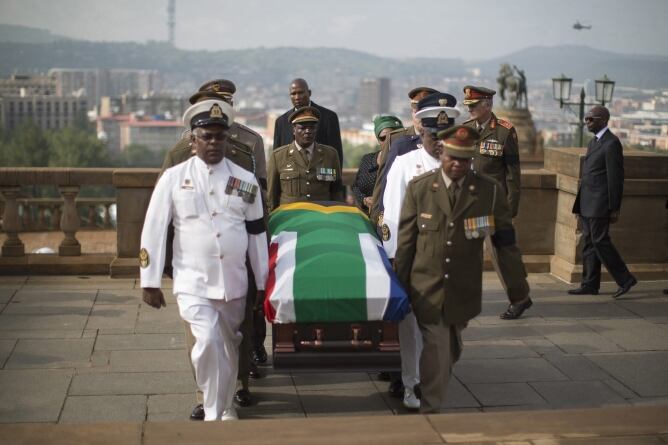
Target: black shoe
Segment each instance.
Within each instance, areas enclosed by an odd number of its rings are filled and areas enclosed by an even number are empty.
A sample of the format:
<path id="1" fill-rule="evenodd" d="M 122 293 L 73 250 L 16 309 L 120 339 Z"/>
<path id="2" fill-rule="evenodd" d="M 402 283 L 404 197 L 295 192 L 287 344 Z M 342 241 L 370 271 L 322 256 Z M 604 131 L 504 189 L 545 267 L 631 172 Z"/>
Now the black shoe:
<path id="1" fill-rule="evenodd" d="M 234 396 L 234 401 L 238 406 L 243 407 L 249 407 L 252 403 L 252 398 L 251 394 L 248 389 L 239 389 Z"/>
<path id="2" fill-rule="evenodd" d="M 249 377 L 253 379 L 259 379 L 263 377 L 258 368 L 256 364 L 252 363 L 251 364 L 249 372 Z"/>
<path id="3" fill-rule="evenodd" d="M 613 294 L 613 298 L 617 298 L 628 292 L 633 286 L 637 284 L 637 280 L 635 277 L 631 277 L 625 284 L 619 287 L 617 291 Z"/>
<path id="4" fill-rule="evenodd" d="M 196 421 L 200 421 L 204 420 L 205 414 L 204 409 L 202 404 L 197 404 L 193 409 L 190 416 L 190 420 Z"/>
<path id="5" fill-rule="evenodd" d="M 415 386 L 414 384 L 414 393 L 416 397 L 420 400 L 422 395 L 421 393 L 421 389 L 420 384 L 416 384 Z"/>
<path id="6" fill-rule="evenodd" d="M 380 381 L 388 381 L 388 383 L 391 379 L 391 376 L 389 372 L 383 371 L 384 372 L 379 372 L 377 375 L 377 379 Z"/>
<path id="7" fill-rule="evenodd" d="M 506 320 L 510 320 L 519 318 L 525 310 L 529 309 L 533 304 L 531 299 L 528 296 L 525 301 L 514 304 L 510 304 L 506 311 L 500 314 L 500 318 Z"/>
<path id="8" fill-rule="evenodd" d="M 575 295 L 598 295 L 599 292 L 598 289 L 586 288 L 588 287 L 581 286 L 581 287 L 574 289 L 568 290 L 568 294 Z"/>
<path id="9" fill-rule="evenodd" d="M 404 394 L 404 386 L 401 380 L 402 379 L 394 379 L 390 384 L 388 388 L 388 392 L 390 396 L 397 398 L 403 398 Z"/>
<path id="10" fill-rule="evenodd" d="M 251 353 L 251 359 L 254 363 L 259 364 L 263 364 L 267 362 L 267 353 L 265 347 L 262 345 L 253 350 Z"/>

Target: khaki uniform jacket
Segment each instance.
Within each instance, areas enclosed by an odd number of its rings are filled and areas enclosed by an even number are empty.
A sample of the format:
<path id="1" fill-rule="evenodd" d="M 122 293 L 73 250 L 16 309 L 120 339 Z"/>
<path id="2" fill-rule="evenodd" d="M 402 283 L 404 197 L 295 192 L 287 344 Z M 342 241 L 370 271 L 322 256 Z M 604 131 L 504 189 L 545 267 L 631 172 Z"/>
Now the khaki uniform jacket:
<path id="1" fill-rule="evenodd" d="M 249 172 L 253 173 L 255 164 L 254 157 L 250 148 L 239 141 L 232 140 L 228 140 L 225 149 L 225 153 L 224 157 L 228 159 Z M 167 169 L 179 164 L 191 158 L 194 154 L 191 148 L 189 135 L 179 140 L 166 154 L 161 169 L 161 173 Z"/>
<path id="2" fill-rule="evenodd" d="M 517 215 L 519 206 L 521 185 L 521 175 L 517 133 L 510 122 L 497 118 L 493 113 L 490 121 L 482 132 L 474 158 L 473 169 L 485 175 L 490 176 L 498 181 L 504 188 L 513 218 Z M 475 120 L 469 120 L 462 124 L 476 129 Z"/>
<path id="3" fill-rule="evenodd" d="M 308 165 L 296 146 L 294 142 L 274 150 L 270 156 L 268 166 L 268 198 L 270 211 L 283 204 L 304 201 L 343 201 L 343 190 L 340 164 L 338 155 L 335 149 L 329 146 L 315 143 L 312 156 Z"/>
<path id="4" fill-rule="evenodd" d="M 389 133 L 385 140 L 381 144 L 381 150 L 378 162 L 378 171 L 372 197 L 372 206 L 370 210 L 370 219 L 374 224 L 383 225 L 379 223 L 380 211 L 379 204 L 382 198 L 383 189 L 382 184 L 383 179 L 387 176 L 386 165 L 387 156 L 392 142 L 395 141 L 403 136 L 412 136 L 417 134 L 414 126 L 395 130 Z"/>
<path id="5" fill-rule="evenodd" d="M 266 190 L 267 185 L 266 182 L 267 173 L 266 158 L 264 148 L 264 143 L 262 138 L 259 134 L 247 127 L 234 121 L 230 129 L 229 136 L 233 141 L 236 140 L 249 147 L 250 147 L 255 159 L 255 175 L 263 190 Z"/>
<path id="6" fill-rule="evenodd" d="M 447 324 L 464 324 L 481 312 L 483 259 L 483 241 L 487 232 L 495 234 L 492 241 L 504 246 L 514 242 L 514 233 L 509 210 L 500 185 L 492 179 L 472 171 L 468 173 L 463 182 L 454 209 L 451 208 L 445 183 L 440 169 L 435 169 L 416 178 L 409 183 L 404 200 L 400 220 L 395 266 L 398 277 L 408 293 L 414 311 L 419 323 L 430 324 L 437 323 L 443 318 Z M 473 218 L 494 216 L 494 228 L 485 229 L 485 224 L 478 219 L 475 225 L 477 233 L 466 236 L 465 223 L 472 227 Z"/>

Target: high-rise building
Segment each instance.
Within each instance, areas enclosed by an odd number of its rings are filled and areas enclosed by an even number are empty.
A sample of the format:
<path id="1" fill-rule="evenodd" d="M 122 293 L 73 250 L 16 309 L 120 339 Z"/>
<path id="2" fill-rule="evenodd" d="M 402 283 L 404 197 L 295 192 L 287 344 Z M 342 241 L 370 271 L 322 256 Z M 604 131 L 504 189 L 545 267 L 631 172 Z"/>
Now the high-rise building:
<path id="1" fill-rule="evenodd" d="M 76 122 L 81 119 L 85 119 L 88 108 L 87 99 L 83 97 L 62 97 L 47 95 L 28 95 L 24 96 L 6 96 L 0 97 L 0 124 L 4 129 L 11 130 L 28 121 L 32 121 L 44 130 L 63 128 Z"/>
<path id="2" fill-rule="evenodd" d="M 14 74 L 8 78 L 0 79 L 0 96 L 52 95 L 56 95 L 55 86 L 55 82 L 47 76 L 39 75 L 32 75 Z"/>
<path id="3" fill-rule="evenodd" d="M 75 69 L 55 68 L 48 71 L 49 76 L 55 83 L 57 96 L 88 96 L 91 105 L 98 104 L 102 96 L 120 96 L 125 94 L 142 96 L 151 94 L 160 89 L 161 81 L 159 73 L 154 70 L 120 69 Z"/>
<path id="4" fill-rule="evenodd" d="M 390 78 L 366 78 L 361 81 L 358 93 L 357 107 L 359 116 L 366 120 L 371 120 L 375 115 L 379 114 L 388 113 L 390 109 Z"/>
<path id="5" fill-rule="evenodd" d="M 135 144 L 144 145 L 154 152 L 158 152 L 165 151 L 172 147 L 181 137 L 185 129 L 181 121 L 147 120 L 130 120 L 125 122 L 120 122 L 119 128 L 120 134 L 120 151 L 124 151 L 128 145 Z"/>

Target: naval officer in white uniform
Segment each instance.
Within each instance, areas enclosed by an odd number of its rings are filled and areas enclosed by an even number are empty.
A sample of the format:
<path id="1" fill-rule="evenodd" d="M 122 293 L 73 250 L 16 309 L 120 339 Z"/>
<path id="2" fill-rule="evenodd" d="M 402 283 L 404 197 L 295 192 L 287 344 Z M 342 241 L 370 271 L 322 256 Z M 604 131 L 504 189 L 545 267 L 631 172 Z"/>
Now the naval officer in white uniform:
<path id="1" fill-rule="evenodd" d="M 239 329 L 243 320 L 248 280 L 245 259 L 248 254 L 258 290 L 258 301 L 263 299 L 268 267 L 267 239 L 259 186 L 253 174 L 224 158 L 224 142 L 234 114 L 232 107 L 224 101 L 212 99 L 200 102 L 187 109 L 183 118 L 184 124 L 192 129 L 192 143 L 197 155 L 165 171 L 156 185 L 147 212 L 141 239 L 140 262 L 141 282 L 144 302 L 158 309 L 166 303 L 160 287 L 165 257 L 167 228 L 172 220 L 175 230 L 173 249 L 173 291 L 176 297 L 181 317 L 190 324 L 196 342 L 191 355 L 197 384 L 204 394 L 205 421 L 237 419 L 233 401 L 237 375 L 239 347 L 242 337 Z"/>
<path id="2" fill-rule="evenodd" d="M 416 118 L 420 120 L 421 126 L 419 135 L 421 142 L 415 149 L 397 157 L 388 172 L 383 199 L 384 206 L 383 223 L 381 227 L 384 248 L 389 258 L 394 259 L 397 246 L 397 237 L 401 210 L 407 186 L 412 179 L 436 168 L 440 168 L 440 150 L 436 142 L 436 133 L 454 125 L 455 118 L 461 113 L 455 108 L 456 100 L 451 94 L 435 92 L 418 101 Z M 422 338 L 414 315 L 411 311 L 399 324 L 400 351 L 402 367 L 401 379 L 404 387 L 403 404 L 408 409 L 420 409 L 420 401 L 414 391 L 415 386 L 419 384 L 419 365 L 422 348 Z"/>

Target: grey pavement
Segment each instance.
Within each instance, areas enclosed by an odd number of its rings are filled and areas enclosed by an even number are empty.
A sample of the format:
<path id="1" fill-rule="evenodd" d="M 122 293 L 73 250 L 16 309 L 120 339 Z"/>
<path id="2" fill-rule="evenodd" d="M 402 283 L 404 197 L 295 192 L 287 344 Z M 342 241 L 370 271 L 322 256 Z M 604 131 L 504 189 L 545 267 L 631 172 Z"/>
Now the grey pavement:
<path id="1" fill-rule="evenodd" d="M 0 423 L 44 422 L 73 423 L 186 420 L 195 400 L 195 386 L 184 347 L 183 330 L 169 281 L 165 280 L 168 308 L 157 311 L 142 304 L 137 280 L 69 276 L 0 277 Z M 498 318 L 508 302 L 495 274 L 485 273 L 483 311 L 464 332 L 464 354 L 454 370 L 445 411 L 459 413 L 649 405 L 668 405 L 668 297 L 660 291 L 668 286 L 668 282 L 642 282 L 620 300 L 611 299 L 614 283 L 605 283 L 599 296 L 569 296 L 566 291 L 572 287 L 547 274 L 529 275 L 534 305 L 521 320 L 505 321 Z M 265 377 L 250 382 L 256 404 L 239 410 L 240 418 L 270 419 L 363 415 L 408 414 L 399 400 L 387 396 L 387 382 L 378 381 L 373 373 L 276 373 L 269 364 L 260 368 Z"/>

